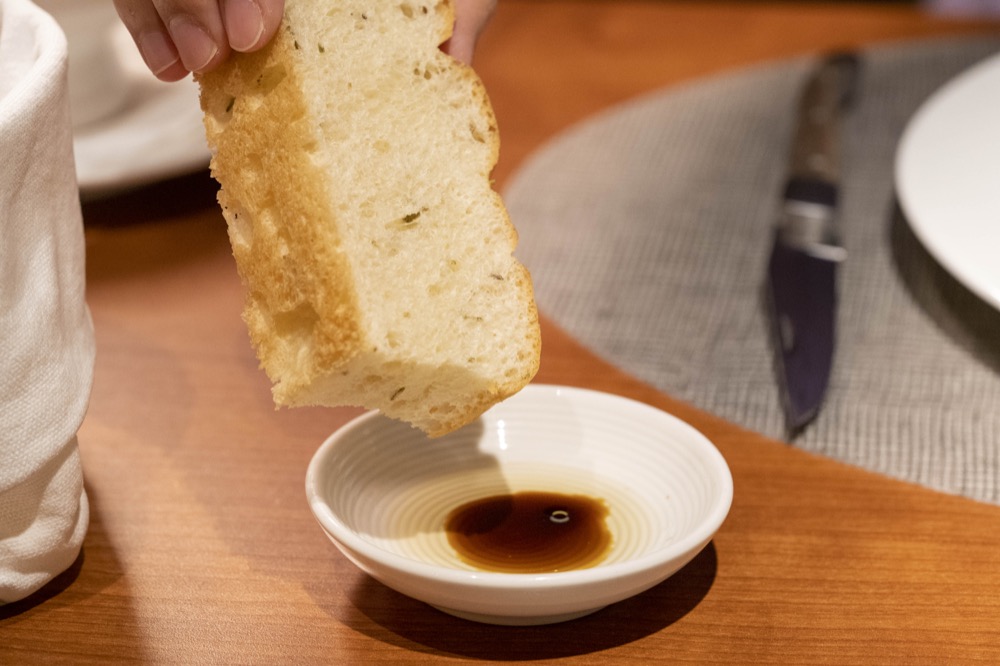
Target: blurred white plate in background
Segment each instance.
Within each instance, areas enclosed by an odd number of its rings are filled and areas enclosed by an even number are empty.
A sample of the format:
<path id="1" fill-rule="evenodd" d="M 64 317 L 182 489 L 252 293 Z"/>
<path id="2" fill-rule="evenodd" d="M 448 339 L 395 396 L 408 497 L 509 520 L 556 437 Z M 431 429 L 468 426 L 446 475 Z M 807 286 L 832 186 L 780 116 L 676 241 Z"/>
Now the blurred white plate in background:
<path id="1" fill-rule="evenodd" d="M 158 80 L 147 70 L 129 36 L 123 28 L 114 36 L 132 87 L 129 100 L 123 109 L 110 118 L 80 128 L 75 132 L 74 145 L 78 181 L 82 198 L 89 199 L 111 195 L 120 191 L 207 168 L 209 159 L 198 98 L 198 88 L 190 77 L 176 83 L 165 83 Z"/>
<path id="2" fill-rule="evenodd" d="M 989 304 L 1000 309 L 1000 54 L 984 60 L 948 82 L 925 102 L 912 118 L 904 132 L 896 156 L 896 187 L 901 207 L 914 232 L 933 257 L 952 275 Z"/>

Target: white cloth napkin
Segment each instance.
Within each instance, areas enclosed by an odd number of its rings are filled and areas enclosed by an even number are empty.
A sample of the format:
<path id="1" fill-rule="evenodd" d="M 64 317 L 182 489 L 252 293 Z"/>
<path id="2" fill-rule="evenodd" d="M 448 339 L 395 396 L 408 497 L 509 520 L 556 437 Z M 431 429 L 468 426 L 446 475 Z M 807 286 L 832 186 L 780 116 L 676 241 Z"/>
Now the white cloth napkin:
<path id="1" fill-rule="evenodd" d="M 90 519 L 76 437 L 87 406 L 92 380 L 94 357 L 93 329 L 84 299 L 84 247 L 82 221 L 74 169 L 64 35 L 54 20 L 27 0 L 0 0 L 0 351 L 0 604 L 24 598 L 70 566 L 78 555 Z"/>

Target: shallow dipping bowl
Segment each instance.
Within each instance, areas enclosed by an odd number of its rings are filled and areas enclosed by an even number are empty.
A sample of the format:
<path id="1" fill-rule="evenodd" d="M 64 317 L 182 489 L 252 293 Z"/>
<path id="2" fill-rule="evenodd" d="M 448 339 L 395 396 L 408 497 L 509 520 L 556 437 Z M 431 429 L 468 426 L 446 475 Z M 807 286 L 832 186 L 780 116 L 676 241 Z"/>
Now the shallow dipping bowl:
<path id="1" fill-rule="evenodd" d="M 513 625 L 544 624 L 574 619 L 649 589 L 681 569 L 706 546 L 729 512 L 733 490 L 731 474 L 721 454 L 702 434 L 677 418 L 642 403 L 605 393 L 559 386 L 532 385 L 490 410 L 474 423 L 446 436 L 431 440 L 413 428 L 372 412 L 352 421 L 325 440 L 307 469 L 306 490 L 311 509 L 329 538 L 359 568 L 391 588 L 454 615 L 479 622 Z M 603 499 L 609 510 L 606 523 L 613 540 L 604 560 L 590 568 L 550 573 L 506 573 L 480 570 L 465 562 L 450 545 L 444 527 L 448 516 L 455 508 L 479 498 L 533 490 Z"/>

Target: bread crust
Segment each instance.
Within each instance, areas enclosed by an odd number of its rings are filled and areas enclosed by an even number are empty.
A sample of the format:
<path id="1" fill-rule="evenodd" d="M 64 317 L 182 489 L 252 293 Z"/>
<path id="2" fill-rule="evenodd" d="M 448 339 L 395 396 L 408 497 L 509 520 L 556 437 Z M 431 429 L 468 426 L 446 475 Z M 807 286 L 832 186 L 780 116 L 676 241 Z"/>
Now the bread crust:
<path id="1" fill-rule="evenodd" d="M 279 392 L 292 392 L 311 381 L 310 369 L 294 359 L 302 353 L 291 344 L 310 346 L 311 363 L 325 365 L 341 363 L 355 355 L 360 345 L 359 315 L 351 272 L 332 220 L 323 170 L 310 161 L 307 148 L 316 141 L 295 69 L 287 65 L 291 46 L 287 33 L 280 32 L 266 50 L 232 59 L 226 67 L 200 78 L 207 136 L 213 149 L 212 174 L 222 185 L 218 198 L 227 224 L 237 267 L 247 291 L 244 319 L 263 368 L 271 378 L 279 377 Z M 324 314 L 311 329 L 312 339 L 290 341 L 280 334 L 282 323 L 279 314 L 315 311 L 319 304 Z M 309 269 L 316 264 L 326 267 L 322 273 Z"/>

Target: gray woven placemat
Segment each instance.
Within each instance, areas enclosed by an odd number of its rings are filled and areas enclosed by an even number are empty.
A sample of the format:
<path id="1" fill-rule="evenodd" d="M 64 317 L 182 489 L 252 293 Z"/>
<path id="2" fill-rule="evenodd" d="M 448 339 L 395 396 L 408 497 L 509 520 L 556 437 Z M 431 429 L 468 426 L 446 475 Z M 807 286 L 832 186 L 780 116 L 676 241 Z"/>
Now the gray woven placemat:
<path id="1" fill-rule="evenodd" d="M 760 66 L 649 95 L 599 115 L 557 137 L 525 163 L 503 194 L 522 239 L 518 254 L 533 273 L 540 309 L 599 355 L 670 394 L 753 430 L 781 438 L 785 436 L 762 296 L 764 271 L 783 182 L 794 111 L 800 87 L 814 60 L 805 58 Z M 1000 36 L 988 39 L 933 41 L 880 46 L 865 52 L 865 71 L 856 106 L 845 127 L 842 227 L 849 258 L 841 272 L 837 359 L 827 400 L 819 418 L 794 440 L 793 445 L 888 475 L 984 501 L 1000 503 L 1000 314 L 979 300 L 937 266 L 913 236 L 894 200 L 893 163 L 897 140 L 914 110 L 946 80 L 1000 48 Z"/>

